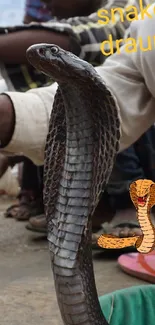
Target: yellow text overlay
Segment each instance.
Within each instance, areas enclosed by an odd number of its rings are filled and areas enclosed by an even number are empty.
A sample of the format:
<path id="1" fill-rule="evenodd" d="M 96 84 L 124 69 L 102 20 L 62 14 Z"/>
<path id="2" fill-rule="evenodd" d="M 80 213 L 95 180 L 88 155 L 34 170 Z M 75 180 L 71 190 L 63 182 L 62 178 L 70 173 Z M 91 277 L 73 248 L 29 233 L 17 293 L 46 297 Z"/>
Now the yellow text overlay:
<path id="1" fill-rule="evenodd" d="M 102 42 L 101 45 L 101 52 L 106 56 L 112 55 L 114 53 L 120 54 L 122 45 L 124 45 L 123 50 L 124 51 L 127 53 L 133 53 L 139 51 L 137 50 L 141 50 L 143 52 L 150 51 L 154 49 L 155 49 L 155 36 L 148 36 L 147 39 L 147 45 L 145 40 L 145 46 L 143 43 L 143 38 L 139 36 L 137 40 L 133 39 L 135 38 L 120 39 L 115 41 L 115 45 L 113 39 L 111 33 L 108 40 Z M 108 51 L 107 49 L 108 47 Z"/>
<path id="2" fill-rule="evenodd" d="M 123 22 L 126 20 L 131 22 L 137 20 L 144 20 L 144 19 L 146 16 L 151 19 L 152 19 L 155 14 L 155 7 L 154 5 L 153 16 L 148 12 L 148 9 L 153 5 L 151 4 L 150 4 L 145 7 L 144 8 L 142 0 L 139 0 L 139 4 L 140 12 L 138 10 L 135 6 L 129 6 L 123 9 L 124 8 L 111 8 L 110 10 L 102 9 L 98 10 L 98 17 L 102 19 L 97 20 L 99 24 L 101 24 L 105 25 L 110 23 L 116 23 L 118 19 L 118 14 L 120 17 L 120 21 Z M 141 16 L 137 16 L 140 14 L 141 14 Z"/>

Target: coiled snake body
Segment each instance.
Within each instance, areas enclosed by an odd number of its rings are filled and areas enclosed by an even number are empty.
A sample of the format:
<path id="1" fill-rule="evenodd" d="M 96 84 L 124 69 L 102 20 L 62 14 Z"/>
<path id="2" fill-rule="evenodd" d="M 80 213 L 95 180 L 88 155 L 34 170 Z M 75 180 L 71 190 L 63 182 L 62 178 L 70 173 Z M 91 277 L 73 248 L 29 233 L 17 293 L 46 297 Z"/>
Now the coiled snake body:
<path id="1" fill-rule="evenodd" d="M 150 216 L 150 212 L 151 208 L 155 205 L 155 184 L 153 181 L 146 179 L 140 179 L 133 182 L 130 186 L 130 195 L 137 212 L 137 218 L 142 231 L 142 235 L 138 236 L 134 236 L 125 238 L 119 238 L 116 236 L 104 234 L 99 237 L 98 242 L 98 246 L 109 249 L 119 249 L 127 247 L 136 246 L 137 250 L 141 253 L 146 254 L 154 250 L 155 244 L 155 228 L 153 224 Z"/>
<path id="2" fill-rule="evenodd" d="M 100 308 L 98 300 L 94 277 L 91 247 L 91 217 L 110 176 L 113 167 L 114 159 L 119 147 L 120 131 L 120 126 L 118 112 L 113 98 L 94 68 L 88 63 L 54 45 L 41 44 L 30 47 L 27 52 L 27 56 L 30 62 L 38 69 L 49 76 L 59 84 L 55 98 L 50 120 L 49 131 L 47 138 L 45 158 L 45 178 L 44 199 L 48 230 L 48 236 L 52 266 L 58 302 L 64 325 L 104 325 L 108 324 Z"/>

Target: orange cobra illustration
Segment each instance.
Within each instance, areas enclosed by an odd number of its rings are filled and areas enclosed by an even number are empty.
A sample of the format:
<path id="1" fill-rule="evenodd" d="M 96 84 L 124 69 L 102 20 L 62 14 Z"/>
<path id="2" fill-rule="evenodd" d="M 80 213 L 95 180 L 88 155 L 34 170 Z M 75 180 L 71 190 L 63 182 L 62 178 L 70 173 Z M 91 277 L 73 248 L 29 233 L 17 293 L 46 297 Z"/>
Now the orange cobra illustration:
<path id="1" fill-rule="evenodd" d="M 136 209 L 137 218 L 142 231 L 142 236 L 135 236 L 124 238 L 120 238 L 116 236 L 112 235 L 106 235 L 108 234 L 101 235 L 97 241 L 98 246 L 109 249 L 119 249 L 127 247 L 135 246 L 138 252 L 145 254 L 150 252 L 154 249 L 155 245 L 155 228 L 151 221 L 150 212 L 151 208 L 155 205 L 155 184 L 152 180 L 140 179 L 131 184 L 129 190 L 131 199 Z"/>

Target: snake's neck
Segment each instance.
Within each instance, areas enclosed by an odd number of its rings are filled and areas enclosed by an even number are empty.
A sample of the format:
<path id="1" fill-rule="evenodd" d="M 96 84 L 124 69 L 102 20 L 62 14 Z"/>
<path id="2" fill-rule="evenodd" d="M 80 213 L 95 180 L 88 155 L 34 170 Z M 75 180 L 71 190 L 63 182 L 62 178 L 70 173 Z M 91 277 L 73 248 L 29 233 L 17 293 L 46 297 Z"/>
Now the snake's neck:
<path id="1" fill-rule="evenodd" d="M 65 325 L 108 325 L 102 313 L 99 303 L 95 283 L 92 259 L 91 244 L 91 225 L 90 210 L 92 203 L 91 197 L 93 178 L 93 153 L 94 147 L 93 126 L 93 122 L 90 115 L 89 101 L 83 90 L 79 88 L 75 89 L 66 85 L 62 90 L 63 99 L 65 103 L 67 132 L 66 137 L 66 152 L 57 201 L 52 233 L 49 237 L 51 251 L 52 263 L 58 302 L 63 320 Z"/>
<path id="2" fill-rule="evenodd" d="M 150 250 L 152 246 L 155 241 L 155 229 L 151 221 L 150 211 L 148 211 L 148 200 L 145 205 L 144 207 L 138 205 L 137 213 L 137 217 L 143 234 L 143 239 L 141 244 L 139 248 L 141 252 L 145 253 L 147 252 L 146 249 L 150 248 Z"/>

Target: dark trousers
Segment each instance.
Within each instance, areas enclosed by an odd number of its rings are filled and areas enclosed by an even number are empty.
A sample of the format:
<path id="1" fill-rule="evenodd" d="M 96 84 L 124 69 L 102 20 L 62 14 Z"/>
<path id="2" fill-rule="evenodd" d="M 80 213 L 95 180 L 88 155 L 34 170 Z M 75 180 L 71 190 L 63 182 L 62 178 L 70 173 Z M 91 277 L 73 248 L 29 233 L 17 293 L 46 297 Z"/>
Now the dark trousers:
<path id="1" fill-rule="evenodd" d="M 21 190 L 30 190 L 34 192 L 37 196 L 42 195 L 43 187 L 43 166 L 39 167 L 33 164 L 31 160 L 27 159 L 24 162 L 23 168 L 22 179 Z"/>

